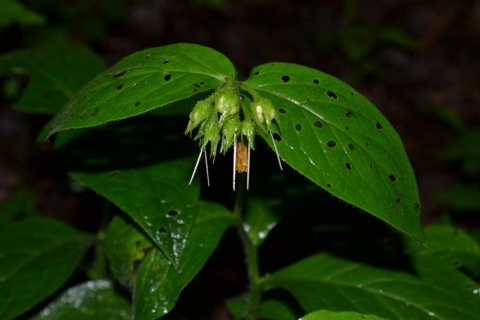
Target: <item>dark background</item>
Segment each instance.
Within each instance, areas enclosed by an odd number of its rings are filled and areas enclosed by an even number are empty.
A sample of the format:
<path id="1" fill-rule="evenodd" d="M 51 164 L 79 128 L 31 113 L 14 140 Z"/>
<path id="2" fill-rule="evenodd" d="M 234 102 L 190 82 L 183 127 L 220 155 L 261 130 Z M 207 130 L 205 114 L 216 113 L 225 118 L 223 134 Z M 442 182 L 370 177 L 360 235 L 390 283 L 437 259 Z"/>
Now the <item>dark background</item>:
<path id="1" fill-rule="evenodd" d="M 14 25 L 0 30 L 0 54 L 32 45 L 40 40 L 39 34 L 60 33 L 93 49 L 110 65 L 128 54 L 141 49 L 179 42 L 191 42 L 213 47 L 231 59 L 241 75 L 246 76 L 251 68 L 259 64 L 274 61 L 294 62 L 322 70 L 344 80 L 366 96 L 385 114 L 402 138 L 416 174 L 422 201 L 422 220 L 426 225 L 447 218 L 469 231 L 476 231 L 480 223 L 480 194 L 478 180 L 480 173 L 480 51 L 480 1 L 393 0 L 383 1 L 364 0 L 360 1 L 226 0 L 133 0 L 129 1 L 67 0 L 29 0 L 22 3 L 47 17 L 48 25 L 41 32 Z M 96 211 L 96 202 L 76 192 L 57 163 L 50 146 L 35 143 L 35 136 L 50 117 L 34 115 L 12 109 L 16 97 L 0 95 L 0 204 L 7 203 L 22 189 L 32 194 L 34 207 L 45 215 L 78 222 L 78 213 L 86 207 Z M 226 282 L 238 280 L 227 273 L 230 269 L 221 269 L 217 262 L 217 277 Z"/>

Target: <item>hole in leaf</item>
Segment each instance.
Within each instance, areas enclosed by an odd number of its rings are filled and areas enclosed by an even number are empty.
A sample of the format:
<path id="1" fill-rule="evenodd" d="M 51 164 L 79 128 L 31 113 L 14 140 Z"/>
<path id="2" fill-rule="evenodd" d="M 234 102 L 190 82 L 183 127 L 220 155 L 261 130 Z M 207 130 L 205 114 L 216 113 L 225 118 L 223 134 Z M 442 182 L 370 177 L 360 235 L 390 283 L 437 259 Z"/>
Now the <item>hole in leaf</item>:
<path id="1" fill-rule="evenodd" d="M 369 142 L 366 142 L 365 145 L 367 147 L 371 146 L 370 145 Z"/>
<path id="2" fill-rule="evenodd" d="M 350 129 L 347 125 L 345 128 L 346 132 L 347 131 Z"/>
<path id="3" fill-rule="evenodd" d="M 260 74 L 259 71 L 255 71 L 254 74 L 256 76 Z"/>
<path id="4" fill-rule="evenodd" d="M 117 86 L 117 90 L 119 90 L 123 89 L 123 84 L 121 84 Z"/>
<path id="5" fill-rule="evenodd" d="M 414 204 L 414 209 L 417 214 L 419 214 L 420 207 L 420 203 L 416 202 Z"/>
<path id="6" fill-rule="evenodd" d="M 163 64 L 168 64 L 170 61 L 171 60 L 165 59 L 163 62 Z"/>
<path id="7" fill-rule="evenodd" d="M 162 227 L 158 229 L 158 234 L 161 236 L 163 236 L 167 234 L 167 229 L 164 227 Z"/>
<path id="8" fill-rule="evenodd" d="M 393 182 L 395 182 L 397 179 L 396 175 L 392 173 L 392 174 L 389 175 L 389 179 Z"/>
<path id="9" fill-rule="evenodd" d="M 395 202 L 397 205 L 401 203 L 402 199 L 401 197 L 396 197 Z"/>
<path id="10" fill-rule="evenodd" d="M 349 117 L 353 115 L 353 111 L 352 110 L 348 110 L 346 113 L 346 117 Z"/>
<path id="11" fill-rule="evenodd" d="M 121 77 L 127 73 L 127 70 L 122 71 L 118 72 L 111 76 L 114 78 L 118 78 Z"/>
<path id="12" fill-rule="evenodd" d="M 119 171 L 117 170 L 112 170 L 114 171 L 110 171 L 109 175 L 110 177 L 114 177 L 118 175 L 119 173 Z"/>
<path id="13" fill-rule="evenodd" d="M 282 140 L 280 135 L 277 133 L 273 133 L 273 138 L 277 141 L 281 141 Z"/>
<path id="14" fill-rule="evenodd" d="M 295 125 L 295 129 L 298 133 L 299 132 L 302 130 L 302 125 L 298 123 Z"/>
<path id="15" fill-rule="evenodd" d="M 169 81 L 171 78 L 171 74 L 167 74 L 164 76 L 164 80 L 166 81 Z"/>
<path id="16" fill-rule="evenodd" d="M 331 148 L 336 146 L 336 141 L 332 140 L 330 140 L 327 142 L 327 146 Z"/>
<path id="17" fill-rule="evenodd" d="M 313 82 L 313 84 L 319 84 L 319 80 L 318 79 L 314 79 Z"/>
<path id="18" fill-rule="evenodd" d="M 134 103 L 134 107 L 135 105 L 136 107 L 141 105 L 141 102 L 138 101 Z"/>
<path id="19" fill-rule="evenodd" d="M 290 81 L 290 77 L 287 75 L 283 75 L 281 78 L 284 83 L 288 83 Z"/>
<path id="20" fill-rule="evenodd" d="M 328 91 L 327 93 L 328 97 L 332 98 L 337 99 L 337 95 L 332 91 Z"/>
<path id="21" fill-rule="evenodd" d="M 202 87 L 205 83 L 202 81 L 199 82 L 194 85 L 196 88 L 198 88 Z"/>
<path id="22" fill-rule="evenodd" d="M 180 211 L 176 210 L 171 210 L 167 212 L 166 215 L 166 216 L 171 218 L 179 215 L 180 213 Z"/>
<path id="23" fill-rule="evenodd" d="M 377 122 L 376 125 L 377 130 L 378 129 L 382 129 L 383 127 L 380 122 Z"/>
<path id="24" fill-rule="evenodd" d="M 317 120 L 317 121 L 314 122 L 314 126 L 318 128 L 322 128 L 323 127 L 323 123 Z"/>
<path id="25" fill-rule="evenodd" d="M 330 188 L 333 186 L 329 183 L 327 183 L 327 187 Z"/>
<path id="26" fill-rule="evenodd" d="M 351 95 L 353 96 L 355 93 L 354 92 L 350 92 Z"/>
<path id="27" fill-rule="evenodd" d="M 348 146 L 351 151 L 354 151 L 355 150 L 355 146 L 351 143 L 349 143 Z"/>
<path id="28" fill-rule="evenodd" d="M 346 163 L 346 167 L 348 170 L 352 169 L 352 165 L 350 163 Z"/>
<path id="29" fill-rule="evenodd" d="M 286 114 L 286 110 L 284 108 L 280 108 L 278 109 L 279 113 L 284 114 Z"/>

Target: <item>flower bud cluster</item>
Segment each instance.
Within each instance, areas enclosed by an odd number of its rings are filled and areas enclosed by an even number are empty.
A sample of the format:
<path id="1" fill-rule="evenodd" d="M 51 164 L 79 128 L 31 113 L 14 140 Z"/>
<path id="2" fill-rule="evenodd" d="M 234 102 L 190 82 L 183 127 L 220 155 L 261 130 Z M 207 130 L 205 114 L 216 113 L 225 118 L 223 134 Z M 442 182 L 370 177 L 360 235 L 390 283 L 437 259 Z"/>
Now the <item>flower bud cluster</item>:
<path id="1" fill-rule="evenodd" d="M 210 156 L 214 157 L 219 146 L 221 153 L 226 153 L 233 145 L 236 139 L 245 139 L 250 148 L 254 149 L 254 138 L 257 128 L 265 132 L 271 132 L 272 122 L 276 120 L 276 113 L 270 101 L 255 94 L 252 102 L 247 109 L 245 106 L 238 87 L 229 79 L 225 86 L 220 89 L 204 100 L 198 102 L 190 113 L 190 119 L 186 130 L 186 134 L 191 134 L 196 129 L 198 129 L 194 139 L 199 141 L 201 149 L 204 151 L 210 142 Z"/>

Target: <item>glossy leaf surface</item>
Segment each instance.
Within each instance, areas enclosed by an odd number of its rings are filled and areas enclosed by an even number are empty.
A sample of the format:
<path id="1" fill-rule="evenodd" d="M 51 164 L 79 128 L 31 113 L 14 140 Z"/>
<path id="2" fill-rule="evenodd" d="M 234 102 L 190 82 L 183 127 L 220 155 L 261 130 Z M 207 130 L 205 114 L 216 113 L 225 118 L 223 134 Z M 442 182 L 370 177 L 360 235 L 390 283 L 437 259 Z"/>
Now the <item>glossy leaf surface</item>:
<path id="1" fill-rule="evenodd" d="M 174 263 L 178 261 L 184 249 L 184 245 L 194 221 L 199 197 L 199 185 L 195 183 L 191 185 L 187 184 L 194 164 L 194 159 L 183 155 L 188 152 L 179 136 L 189 142 L 187 138 L 180 135 L 170 137 L 162 134 L 166 123 L 157 118 L 151 119 L 145 117 L 117 123 L 88 130 L 65 132 L 58 136 L 56 147 L 66 163 L 67 169 L 72 177 L 111 201 L 130 216 Z M 157 148 L 151 146 L 159 144 Z"/>
<path id="2" fill-rule="evenodd" d="M 129 281 L 134 285 L 130 288 L 133 292 L 135 318 L 141 319 L 155 319 L 166 314 L 173 308 L 179 295 L 183 289 L 203 266 L 216 247 L 225 230 L 234 223 L 233 214 L 223 206 L 214 203 L 200 202 L 198 215 L 189 238 L 186 242 L 185 250 L 177 267 L 173 264 L 152 244 L 148 245 L 148 238 L 142 238 L 142 234 L 130 224 L 117 217 L 111 224 L 107 233 L 107 249 L 112 270 L 117 278 Z M 125 275 L 126 272 L 132 272 L 132 275 Z"/>
<path id="3" fill-rule="evenodd" d="M 336 196 L 376 216 L 403 232 L 419 239 L 423 238 L 419 220 L 420 202 L 415 177 L 402 143 L 397 133 L 387 120 L 366 98 L 349 86 L 337 79 L 314 69 L 292 64 L 280 63 L 270 63 L 254 68 L 245 83 L 265 98 L 270 99 L 279 116 L 276 146 L 282 159 L 305 176 Z M 270 135 L 265 135 L 264 139 L 272 146 Z"/>
<path id="4" fill-rule="evenodd" d="M 229 60 L 223 55 L 212 49 L 192 44 L 174 44 L 161 47 L 143 50 L 128 56 L 107 70 L 96 77 L 78 92 L 68 103 L 47 125 L 43 130 L 39 139 L 46 139 L 56 132 L 69 129 L 96 126 L 110 121 L 128 118 L 172 103 L 189 97 L 198 93 L 218 88 L 230 74 L 235 74 L 235 69 Z"/>
<path id="5" fill-rule="evenodd" d="M 322 311 L 317 311 L 309 314 L 301 318 L 300 320 L 380 320 L 385 319 L 372 315 L 366 315 L 354 312 L 333 312 L 326 310 L 320 310 Z"/>
<path id="6" fill-rule="evenodd" d="M 423 277 L 418 277 L 402 272 L 372 267 L 344 260 L 325 254 L 318 254 L 287 267 L 271 275 L 268 279 L 269 284 L 281 287 L 289 291 L 294 295 L 306 312 L 311 312 L 322 309 L 334 311 L 354 311 L 365 314 L 374 314 L 387 319 L 476 319 L 480 311 L 480 296 L 474 294 L 474 281 L 465 283 L 465 277 L 460 281 L 450 268 L 446 268 L 427 262 L 416 265 L 421 267 L 418 271 Z"/>
<path id="7" fill-rule="evenodd" d="M 125 320 L 132 319 L 131 303 L 116 291 L 112 282 L 105 280 L 98 280 L 87 282 L 68 289 L 52 302 L 43 309 L 33 320 L 49 319 L 50 320 L 62 320 L 66 319 L 73 320 L 96 320 L 100 319 L 117 320 Z"/>
<path id="8" fill-rule="evenodd" d="M 266 238 L 271 230 L 274 228 L 278 221 L 279 217 L 274 214 L 268 206 L 267 203 L 258 198 L 254 197 L 250 197 L 247 202 L 245 219 L 243 225 L 244 230 L 246 231 L 253 245 L 259 247 Z"/>
<path id="9" fill-rule="evenodd" d="M 101 59 L 86 47 L 77 43 L 64 39 L 59 38 L 44 42 L 38 46 L 30 49 L 14 52 L 8 57 L 13 72 L 29 78 L 28 84 L 19 101 L 15 104 L 15 108 L 31 112 L 39 113 L 52 114 L 58 112 L 79 89 L 93 77 L 105 68 L 104 64 Z"/>
<path id="10" fill-rule="evenodd" d="M 53 293 L 66 282 L 81 261 L 92 240 L 89 236 L 80 233 L 68 226 L 52 220 L 33 218 L 24 221 L 10 224 L 0 229 L 0 319 L 11 319 L 30 309 Z"/>

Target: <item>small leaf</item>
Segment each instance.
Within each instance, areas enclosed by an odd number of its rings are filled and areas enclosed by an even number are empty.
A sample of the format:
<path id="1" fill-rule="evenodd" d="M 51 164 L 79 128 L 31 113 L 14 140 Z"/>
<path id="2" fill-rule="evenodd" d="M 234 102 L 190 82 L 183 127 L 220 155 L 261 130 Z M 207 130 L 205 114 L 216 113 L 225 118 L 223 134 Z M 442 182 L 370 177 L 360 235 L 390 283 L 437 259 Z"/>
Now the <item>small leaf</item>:
<path id="1" fill-rule="evenodd" d="M 282 320 L 297 320 L 298 317 L 289 305 L 279 299 L 273 298 L 267 298 L 261 302 L 257 314 L 257 318 L 261 319 Z M 242 315 L 247 308 L 248 304 L 248 295 L 243 295 L 238 297 L 232 298 L 227 300 L 226 303 L 229 310 L 236 318 L 240 319 Z"/>
<path id="2" fill-rule="evenodd" d="M 276 145 L 283 160 L 304 175 L 335 196 L 376 216 L 401 231 L 418 239 L 423 239 L 419 218 L 420 202 L 415 177 L 402 143 L 397 133 L 381 113 L 365 98 L 352 88 L 339 80 L 317 70 L 297 65 L 281 63 L 271 63 L 255 67 L 245 83 L 273 104 L 279 117 Z M 263 138 L 273 147 L 270 136 L 263 133 Z"/>
<path id="3" fill-rule="evenodd" d="M 118 320 L 123 320 L 132 319 L 130 302 L 128 301 L 116 291 L 112 282 L 105 280 L 98 280 L 87 282 L 68 289 L 52 302 L 48 305 L 35 317 L 31 320 L 39 320 L 43 319 L 56 320 L 62 320 L 66 319 L 73 320 L 95 320 L 99 319 Z"/>
<path id="4" fill-rule="evenodd" d="M 189 97 L 198 93 L 218 88 L 230 74 L 235 74 L 235 69 L 229 60 L 223 55 L 212 49 L 192 44 L 175 44 L 161 47 L 143 50 L 128 56 L 107 70 L 96 77 L 75 95 L 68 103 L 45 127 L 38 138 L 43 141 L 56 132 L 69 129 L 96 126 L 110 121 L 128 118 L 172 103 Z"/>
<path id="5" fill-rule="evenodd" d="M 2 0 L 2 9 L 0 12 L 0 28 L 8 27 L 12 25 L 17 23 L 22 25 L 29 26 L 40 25 L 45 24 L 46 20 L 42 15 L 25 7 L 21 2 L 13 0 Z"/>
<path id="6" fill-rule="evenodd" d="M 64 104 L 90 79 L 105 68 L 103 61 L 95 54 L 86 47 L 80 44 L 61 38 L 56 38 L 48 41 L 42 42 L 39 46 L 11 53 L 9 62 L 14 73 L 20 74 L 29 78 L 28 85 L 20 99 L 14 106 L 17 109 L 38 113 L 53 114 L 59 111 Z"/>
<path id="7" fill-rule="evenodd" d="M 247 233 L 254 246 L 258 247 L 261 245 L 268 235 L 271 230 L 275 227 L 279 219 L 270 209 L 266 203 L 262 199 L 251 197 L 248 200 L 246 209 L 245 220 L 243 224 L 243 228 Z"/>
<path id="8" fill-rule="evenodd" d="M 268 284 L 283 288 L 291 292 L 297 299 L 306 312 L 311 312 L 322 309 L 334 311 L 354 311 L 365 314 L 374 314 L 387 319 L 403 319 L 407 320 L 424 319 L 477 319 L 480 312 L 480 296 L 475 294 L 475 284 L 472 280 L 467 286 L 465 277 L 459 281 L 459 272 L 430 263 L 418 264 L 421 268 L 418 272 L 424 277 L 420 278 L 403 272 L 393 271 L 372 267 L 336 258 L 326 254 L 317 254 L 283 269 L 271 275 L 266 279 Z"/>
<path id="9" fill-rule="evenodd" d="M 199 184 L 188 185 L 190 173 L 194 165 L 194 159 L 183 155 L 189 153 L 181 139 L 189 140 L 180 133 L 170 138 L 162 132 L 167 125 L 168 120 L 143 118 L 125 121 L 87 130 L 81 130 L 65 132 L 58 136 L 56 143 L 59 155 L 63 157 L 70 175 L 77 180 L 106 198 L 128 214 L 146 233 L 171 261 L 177 263 L 181 256 L 192 225 L 195 219 L 196 207 L 199 200 Z M 152 148 L 154 144 L 159 144 L 159 148 Z"/>
<path id="10" fill-rule="evenodd" d="M 148 240 L 139 232 L 132 225 L 117 217 L 112 222 L 107 232 L 107 250 L 112 270 L 115 276 L 124 280 L 133 279 L 134 285 L 130 288 L 133 292 L 135 317 L 139 319 L 156 319 L 166 314 L 173 308 L 180 293 L 202 267 L 213 252 L 225 230 L 235 222 L 233 215 L 224 207 L 215 203 L 201 202 L 198 215 L 189 238 L 186 242 L 185 250 L 177 267 L 173 264 L 155 247 L 147 244 Z M 124 239 L 118 239 L 120 234 L 125 235 Z M 134 272 L 131 276 L 125 274 L 125 272 Z"/>
<path id="11" fill-rule="evenodd" d="M 64 284 L 81 261 L 92 240 L 91 237 L 79 233 L 68 226 L 52 220 L 34 218 L 7 225 L 0 230 L 0 319 L 11 319 L 25 312 L 49 296 Z"/>
<path id="12" fill-rule="evenodd" d="M 427 242 L 427 246 L 423 246 L 417 242 L 406 239 L 410 253 L 419 259 L 423 259 L 427 257 L 431 257 L 437 259 L 441 263 L 459 268 L 463 268 L 477 278 L 480 274 L 480 246 L 474 239 L 460 229 L 449 226 L 430 226 L 425 229 L 425 234 Z"/>
<path id="13" fill-rule="evenodd" d="M 366 315 L 354 312 L 334 312 L 326 310 L 321 310 L 309 314 L 301 318 L 300 320 L 380 320 L 385 319 L 372 315 Z"/>

